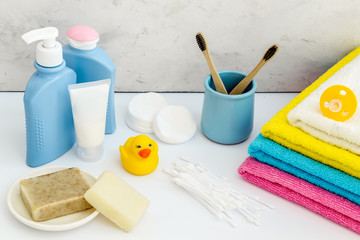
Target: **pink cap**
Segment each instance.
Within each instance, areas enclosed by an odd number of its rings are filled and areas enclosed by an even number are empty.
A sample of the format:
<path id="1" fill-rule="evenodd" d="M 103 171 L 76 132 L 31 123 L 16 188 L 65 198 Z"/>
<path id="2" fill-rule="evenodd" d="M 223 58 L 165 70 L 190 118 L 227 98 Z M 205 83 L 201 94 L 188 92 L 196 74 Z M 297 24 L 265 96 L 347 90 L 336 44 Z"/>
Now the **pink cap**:
<path id="1" fill-rule="evenodd" d="M 79 25 L 80 26 L 75 26 L 71 28 L 67 31 L 67 36 L 71 39 L 82 42 L 85 42 L 94 41 L 99 39 L 99 35 L 96 30 L 92 28 L 87 26 L 83 26 Z"/>

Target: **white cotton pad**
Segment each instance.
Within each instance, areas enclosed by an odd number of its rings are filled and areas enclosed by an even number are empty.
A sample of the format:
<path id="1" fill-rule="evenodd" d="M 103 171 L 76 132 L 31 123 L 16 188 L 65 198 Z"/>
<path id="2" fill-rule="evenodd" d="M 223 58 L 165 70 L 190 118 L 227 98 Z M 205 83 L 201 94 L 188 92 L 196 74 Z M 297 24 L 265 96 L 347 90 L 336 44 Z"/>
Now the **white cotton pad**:
<path id="1" fill-rule="evenodd" d="M 174 144 L 182 143 L 187 141 L 191 139 L 195 134 L 197 129 L 195 120 L 190 112 L 186 107 L 174 105 L 168 105 L 160 110 L 156 115 L 153 121 L 153 127 L 155 135 L 161 140 L 167 143 Z"/>
<path id="2" fill-rule="evenodd" d="M 142 93 L 135 96 L 130 102 L 128 106 L 128 115 L 126 119 L 126 123 L 127 123 L 129 127 L 138 132 L 148 133 L 152 133 L 153 119 L 157 112 L 164 107 L 168 105 L 167 102 L 163 96 L 157 93 L 153 92 L 149 92 L 147 93 Z"/>

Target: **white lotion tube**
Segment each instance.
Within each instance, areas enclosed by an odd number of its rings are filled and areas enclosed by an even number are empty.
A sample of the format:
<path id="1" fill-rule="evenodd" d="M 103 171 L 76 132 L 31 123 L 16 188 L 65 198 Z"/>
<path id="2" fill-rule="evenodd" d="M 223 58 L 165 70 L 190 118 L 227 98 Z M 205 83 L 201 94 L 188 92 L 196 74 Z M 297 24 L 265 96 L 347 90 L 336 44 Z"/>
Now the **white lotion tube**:
<path id="1" fill-rule="evenodd" d="M 68 87 L 70 95 L 73 115 L 77 145 L 77 154 L 80 159 L 91 162 L 99 160 L 103 153 L 103 145 L 105 132 L 106 116 L 110 83 L 110 79 L 96 81 L 69 85 Z"/>

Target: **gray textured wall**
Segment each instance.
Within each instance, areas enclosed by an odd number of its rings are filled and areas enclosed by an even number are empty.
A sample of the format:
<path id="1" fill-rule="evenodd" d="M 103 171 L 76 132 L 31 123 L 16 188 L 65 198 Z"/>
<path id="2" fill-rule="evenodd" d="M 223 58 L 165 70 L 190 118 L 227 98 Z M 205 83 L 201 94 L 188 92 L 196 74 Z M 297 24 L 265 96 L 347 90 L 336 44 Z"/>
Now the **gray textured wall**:
<path id="1" fill-rule="evenodd" d="M 0 91 L 23 91 L 29 78 L 34 70 L 32 65 L 35 53 L 35 43 L 28 46 L 19 37 L 29 30 L 47 26 L 55 26 L 60 30 L 59 42 L 67 43 L 65 35 L 67 29 L 75 25 L 88 25 L 97 29 L 100 34 L 99 46 L 106 50 L 115 62 L 117 68 L 116 91 L 203 91 L 203 80 L 209 71 L 204 58 L 197 46 L 194 35 L 200 30 L 206 36 L 213 59 L 218 70 L 232 69 L 249 73 L 258 62 L 268 47 L 276 42 L 281 48 L 275 58 L 265 65 L 256 77 L 258 84 L 258 91 L 301 91 L 337 61 L 350 51 L 358 46 L 360 41 L 360 2 L 356 0 L 319 0 L 315 1 L 303 0 L 174 0 L 35 0 L 29 1 L 11 0 L 0 0 Z"/>

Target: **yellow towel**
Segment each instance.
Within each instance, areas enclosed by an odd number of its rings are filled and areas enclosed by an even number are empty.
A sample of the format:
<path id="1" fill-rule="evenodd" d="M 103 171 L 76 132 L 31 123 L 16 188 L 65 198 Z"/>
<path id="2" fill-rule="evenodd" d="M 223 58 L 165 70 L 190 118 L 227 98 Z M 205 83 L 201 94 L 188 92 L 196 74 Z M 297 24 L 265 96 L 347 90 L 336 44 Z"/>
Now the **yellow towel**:
<path id="1" fill-rule="evenodd" d="M 291 125 L 287 121 L 287 115 L 291 109 L 292 109 L 298 104 L 320 85 L 324 82 L 336 72 L 360 54 L 360 47 L 350 53 L 326 72 L 317 80 L 303 91 L 297 96 L 281 110 L 268 122 L 263 126 L 261 131 L 264 136 L 286 147 L 327 165 L 328 165 L 343 171 L 355 177 L 360 178 L 360 156 L 330 144 L 324 142 L 314 137 Z"/>

